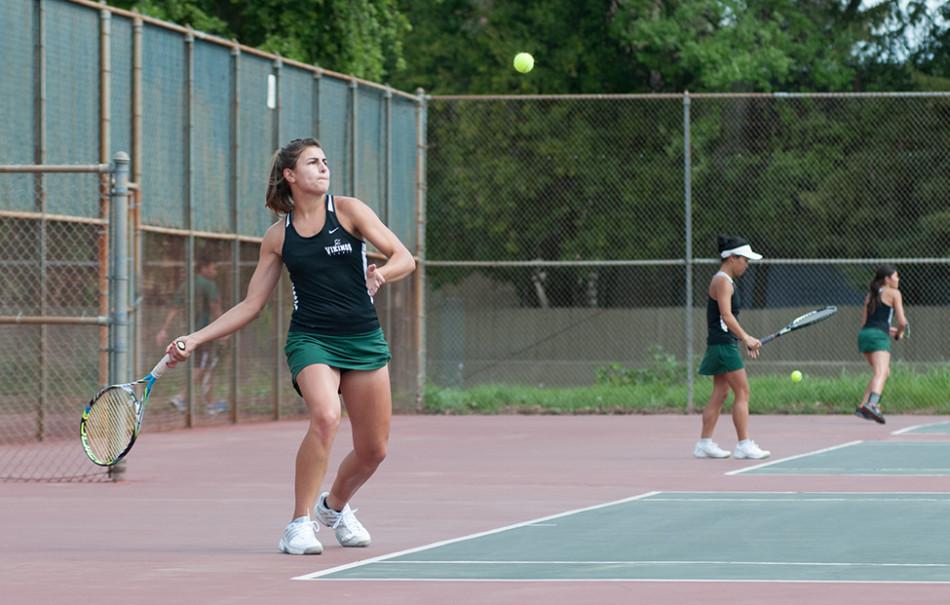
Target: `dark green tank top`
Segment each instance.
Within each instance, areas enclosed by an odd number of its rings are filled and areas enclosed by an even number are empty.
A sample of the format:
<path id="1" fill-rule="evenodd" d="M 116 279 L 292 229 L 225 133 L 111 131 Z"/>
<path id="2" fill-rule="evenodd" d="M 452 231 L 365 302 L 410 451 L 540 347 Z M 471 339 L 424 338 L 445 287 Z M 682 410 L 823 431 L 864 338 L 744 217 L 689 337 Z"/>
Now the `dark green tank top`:
<path id="1" fill-rule="evenodd" d="M 876 306 L 873 312 L 868 314 L 864 328 L 876 328 L 888 335 L 893 316 L 893 308 L 885 304 L 879 298 Z M 880 289 L 878 295 L 880 297 Z"/>
<path id="2" fill-rule="evenodd" d="M 365 242 L 346 231 L 336 218 L 333 195 L 326 195 L 326 224 L 315 236 L 301 237 L 293 227 L 293 212 L 286 216 L 282 257 L 290 275 L 294 308 L 290 324 L 290 331 L 305 332 L 330 335 L 347 335 L 370 332 L 380 327 L 373 301 L 367 291 L 365 274 L 367 263 Z"/>
<path id="3" fill-rule="evenodd" d="M 722 318 L 717 300 L 709 296 L 707 303 L 707 324 L 708 330 L 707 345 L 729 344 L 733 344 L 737 342 L 738 338 L 727 330 L 728 328 Z M 724 275 L 733 287 L 733 291 L 731 299 L 732 314 L 738 318 L 741 300 L 734 282 L 728 275 L 720 271 L 715 275 Z"/>

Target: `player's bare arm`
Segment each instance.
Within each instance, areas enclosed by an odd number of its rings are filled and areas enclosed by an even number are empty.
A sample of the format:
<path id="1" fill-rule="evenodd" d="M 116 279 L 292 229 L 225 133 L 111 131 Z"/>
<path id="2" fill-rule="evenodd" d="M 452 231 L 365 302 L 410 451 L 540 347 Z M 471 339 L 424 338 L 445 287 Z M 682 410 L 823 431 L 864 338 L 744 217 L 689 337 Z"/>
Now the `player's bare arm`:
<path id="1" fill-rule="evenodd" d="M 261 244 L 259 259 L 244 299 L 205 327 L 189 335 L 175 339 L 185 343 L 185 350 L 181 351 L 171 343 L 165 351 L 176 361 L 184 361 L 193 350 L 202 344 L 233 333 L 251 322 L 259 315 L 280 279 L 282 268 L 282 260 L 280 254 L 284 233 L 282 221 L 269 227 Z"/>
<path id="2" fill-rule="evenodd" d="M 894 336 L 898 340 L 903 337 L 908 323 L 903 306 L 902 297 L 900 290 L 895 289 L 893 293 L 892 301 L 891 305 L 894 310 L 894 312 L 896 323 L 896 330 Z"/>
<path id="3" fill-rule="evenodd" d="M 337 212 L 344 227 L 354 235 L 370 243 L 387 258 L 386 264 L 380 268 L 371 265 L 373 271 L 382 283 L 396 281 L 409 275 L 415 268 L 415 261 L 408 249 L 365 203 L 355 198 L 345 197 L 337 197 Z"/>
<path id="4" fill-rule="evenodd" d="M 731 304 L 731 299 L 733 291 L 733 285 L 729 283 L 726 279 L 720 277 L 713 280 L 713 282 L 710 287 L 710 293 L 717 302 L 719 306 L 720 314 L 729 331 L 736 335 L 743 343 L 749 351 L 752 357 L 756 357 L 761 346 L 761 342 L 757 339 L 747 334 L 741 326 L 732 311 Z"/>

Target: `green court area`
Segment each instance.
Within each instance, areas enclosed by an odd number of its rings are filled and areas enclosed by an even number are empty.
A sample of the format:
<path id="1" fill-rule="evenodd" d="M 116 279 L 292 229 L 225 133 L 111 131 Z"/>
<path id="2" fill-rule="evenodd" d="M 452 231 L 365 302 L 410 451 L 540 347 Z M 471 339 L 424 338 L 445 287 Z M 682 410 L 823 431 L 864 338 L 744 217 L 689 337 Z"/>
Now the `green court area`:
<path id="1" fill-rule="evenodd" d="M 708 581 L 903 582 L 950 583 L 950 542 L 934 529 L 944 526 L 950 512 L 950 493 L 801 493 L 745 492 L 741 493 L 653 492 L 642 496 L 536 520 L 337 567 L 298 578 L 347 580 L 572 581 Z"/>
<path id="2" fill-rule="evenodd" d="M 892 434 L 896 435 L 909 434 L 907 435 L 930 434 L 934 434 L 938 435 L 943 434 L 950 434 L 950 421 L 945 421 L 908 427 L 893 432 Z"/>
<path id="3" fill-rule="evenodd" d="M 950 442 L 875 441 L 871 442 L 856 441 L 832 448 L 773 461 L 733 471 L 726 474 L 789 475 L 884 475 L 907 476 L 950 476 Z"/>

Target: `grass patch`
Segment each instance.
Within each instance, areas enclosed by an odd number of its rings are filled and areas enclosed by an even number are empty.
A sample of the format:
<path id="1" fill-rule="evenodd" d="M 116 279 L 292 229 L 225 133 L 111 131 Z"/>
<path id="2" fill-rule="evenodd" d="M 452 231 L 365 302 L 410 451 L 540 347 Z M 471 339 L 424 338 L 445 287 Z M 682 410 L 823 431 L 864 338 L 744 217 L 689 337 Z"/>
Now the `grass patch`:
<path id="1" fill-rule="evenodd" d="M 684 380 L 671 380 L 668 367 L 653 380 L 641 370 L 627 374 L 614 366 L 600 374 L 602 384 L 569 388 L 539 388 L 534 386 L 488 384 L 465 389 L 427 386 L 424 396 L 423 412 L 435 414 L 630 414 L 686 413 L 687 387 Z M 870 372 L 862 374 L 844 374 L 833 378 L 817 378 L 806 376 L 800 383 L 793 383 L 784 375 L 750 377 L 751 398 L 749 411 L 754 414 L 852 414 L 870 378 Z M 924 372 L 910 370 L 894 364 L 882 401 L 887 414 L 950 414 L 950 366 L 943 366 Z M 694 399 L 696 409 L 702 409 L 711 394 L 712 379 L 702 378 L 696 381 Z M 634 376 L 626 382 L 622 376 Z"/>

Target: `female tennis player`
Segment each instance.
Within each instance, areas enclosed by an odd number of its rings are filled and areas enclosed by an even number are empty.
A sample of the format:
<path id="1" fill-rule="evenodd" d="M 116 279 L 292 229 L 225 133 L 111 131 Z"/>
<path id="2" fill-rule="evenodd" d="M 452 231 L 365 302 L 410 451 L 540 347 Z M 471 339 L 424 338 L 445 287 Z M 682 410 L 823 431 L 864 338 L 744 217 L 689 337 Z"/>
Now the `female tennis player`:
<path id="1" fill-rule="evenodd" d="M 706 352 L 699 369 L 700 374 L 713 376 L 714 382 L 711 397 L 703 412 L 701 437 L 694 447 L 694 456 L 698 458 L 726 458 L 731 454 L 717 445 L 712 439 L 715 427 L 730 389 L 735 393 L 731 416 L 739 439 L 733 454 L 735 458 L 764 459 L 771 453 L 761 449 L 748 435 L 748 424 L 750 387 L 738 345 L 740 339 L 752 358 L 758 357 L 761 342 L 744 331 L 738 320 L 740 298 L 734 282 L 746 272 L 750 260 L 762 259 L 761 255 L 753 251 L 748 241 L 741 237 L 720 235 L 717 242 L 721 261 L 720 269 L 712 278 L 708 289 L 707 312 L 708 335 Z"/>
<path id="2" fill-rule="evenodd" d="M 862 328 L 858 335 L 858 349 L 865 357 L 872 369 L 872 376 L 862 397 L 862 402 L 855 411 L 855 415 L 883 424 L 886 422 L 880 407 L 881 396 L 890 371 L 891 348 L 890 337 L 899 341 L 904 334 L 907 324 L 899 285 L 900 279 L 897 269 L 890 265 L 883 265 L 877 269 L 871 282 L 865 300 L 862 318 Z"/>
<path id="3" fill-rule="evenodd" d="M 310 424 L 296 455 L 294 512 L 279 541 L 279 550 L 291 554 L 320 554 L 323 549 L 311 511 L 321 523 L 335 529 L 336 538 L 342 546 L 367 546 L 371 535 L 356 518 L 348 502 L 376 470 L 386 455 L 391 421 L 391 395 L 388 365 L 391 355 L 373 304 L 373 297 L 383 285 L 405 277 L 415 269 L 415 261 L 407 249 L 366 204 L 355 198 L 330 195 L 330 170 L 325 153 L 316 139 L 295 139 L 274 154 L 265 205 L 283 217 L 268 229 L 260 246 L 260 256 L 245 298 L 205 328 L 174 340 L 185 342 L 184 353 L 171 344 L 167 349 L 175 361 L 182 361 L 203 344 L 234 332 L 256 318 L 279 281 L 283 265 L 287 266 L 293 288 L 294 306 L 285 351 L 294 386 L 309 408 Z M 342 460 L 331 488 L 317 496 L 327 470 L 330 452 L 341 418 L 341 393 L 352 427 L 353 450 Z M 367 265 L 366 241 L 388 258 L 384 266 Z"/>

